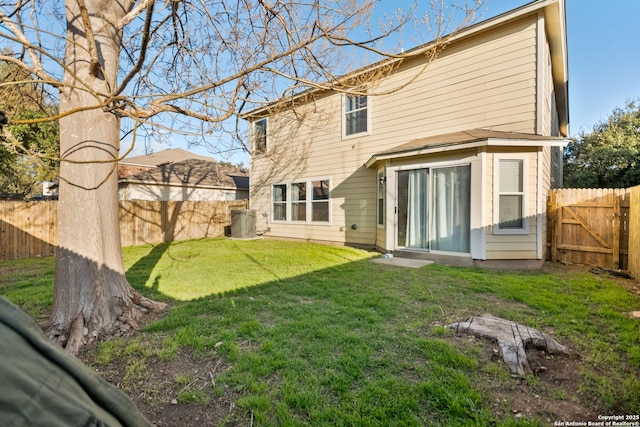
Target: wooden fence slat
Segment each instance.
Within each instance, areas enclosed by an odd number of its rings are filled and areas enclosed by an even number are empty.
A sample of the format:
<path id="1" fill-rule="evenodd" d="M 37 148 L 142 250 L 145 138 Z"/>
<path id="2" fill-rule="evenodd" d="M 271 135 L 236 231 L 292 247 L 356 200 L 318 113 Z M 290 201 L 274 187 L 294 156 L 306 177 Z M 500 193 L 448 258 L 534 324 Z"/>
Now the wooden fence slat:
<path id="1" fill-rule="evenodd" d="M 551 259 L 553 263 L 557 262 L 557 239 L 556 235 L 558 232 L 558 226 L 557 203 L 557 192 L 553 191 L 550 194 L 550 199 L 548 208 L 550 219 L 547 223 L 551 225 L 551 230 L 549 234 L 551 241 Z"/>
<path id="2" fill-rule="evenodd" d="M 613 198 L 614 205 L 613 206 L 612 221 L 613 225 L 612 230 L 612 245 L 611 245 L 613 252 L 612 254 L 613 268 L 616 269 L 620 268 L 620 225 L 621 216 L 620 215 L 620 194 L 615 194 Z"/>
<path id="3" fill-rule="evenodd" d="M 613 254 L 613 249 L 609 248 L 588 247 L 582 246 L 571 245 L 561 244 L 562 245 L 557 245 L 557 249 L 561 250 L 576 251 L 581 252 L 596 253 L 609 254 Z"/>
<path id="4" fill-rule="evenodd" d="M 627 232 L 628 236 L 628 265 L 628 269 L 636 278 L 640 278 L 640 186 L 635 186 L 630 189 L 629 195 L 628 226 Z"/>

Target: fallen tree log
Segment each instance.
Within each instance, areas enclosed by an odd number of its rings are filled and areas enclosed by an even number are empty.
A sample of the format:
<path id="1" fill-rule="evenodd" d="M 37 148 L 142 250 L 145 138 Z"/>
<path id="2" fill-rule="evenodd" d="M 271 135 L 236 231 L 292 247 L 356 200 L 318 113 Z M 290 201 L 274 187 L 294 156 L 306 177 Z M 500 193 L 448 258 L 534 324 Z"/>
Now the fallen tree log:
<path id="1" fill-rule="evenodd" d="M 452 324 L 446 327 L 456 330 L 456 334 L 465 333 L 496 340 L 504 360 L 511 372 L 520 376 L 525 376 L 532 372 L 526 353 L 526 348 L 533 347 L 552 353 L 569 354 L 568 349 L 547 335 L 536 329 L 488 314 L 471 317 L 465 321 Z"/>

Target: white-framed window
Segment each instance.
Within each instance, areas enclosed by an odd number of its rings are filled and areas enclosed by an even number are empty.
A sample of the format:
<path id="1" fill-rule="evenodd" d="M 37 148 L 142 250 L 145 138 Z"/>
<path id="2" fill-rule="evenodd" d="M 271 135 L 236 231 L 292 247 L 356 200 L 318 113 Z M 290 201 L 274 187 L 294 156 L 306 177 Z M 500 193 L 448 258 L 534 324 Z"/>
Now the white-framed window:
<path id="1" fill-rule="evenodd" d="M 380 171 L 378 174 L 378 180 L 377 203 L 377 225 L 380 227 L 384 227 L 385 223 L 385 217 L 384 213 L 385 203 L 385 197 L 386 177 L 384 171 Z"/>
<path id="2" fill-rule="evenodd" d="M 287 221 L 287 184 L 278 184 L 273 186 L 272 196 L 273 210 L 272 217 L 274 221 Z"/>
<path id="3" fill-rule="evenodd" d="M 527 175 L 528 169 L 528 155 L 494 155 L 494 217 L 493 234 L 528 234 L 527 203 L 526 191 L 528 183 Z"/>
<path id="4" fill-rule="evenodd" d="M 299 182 L 297 183 L 292 183 L 290 187 L 291 189 L 291 221 L 307 221 L 307 182 Z"/>
<path id="5" fill-rule="evenodd" d="M 272 190 L 272 203 L 273 221 L 282 222 L 330 223 L 330 179 L 310 179 L 308 180 L 299 180 L 289 183 L 282 183 L 273 185 Z"/>
<path id="6" fill-rule="evenodd" d="M 329 182 L 328 178 L 323 180 L 315 180 L 310 182 L 312 192 L 311 211 L 311 222 L 329 222 L 329 203 L 330 193 Z"/>
<path id="7" fill-rule="evenodd" d="M 347 138 L 370 133 L 370 98 L 365 95 L 343 95 L 343 138 Z"/>
<path id="8" fill-rule="evenodd" d="M 252 132 L 254 145 L 254 153 L 266 153 L 267 149 L 267 118 L 263 118 L 253 122 L 252 124 L 253 126 Z"/>

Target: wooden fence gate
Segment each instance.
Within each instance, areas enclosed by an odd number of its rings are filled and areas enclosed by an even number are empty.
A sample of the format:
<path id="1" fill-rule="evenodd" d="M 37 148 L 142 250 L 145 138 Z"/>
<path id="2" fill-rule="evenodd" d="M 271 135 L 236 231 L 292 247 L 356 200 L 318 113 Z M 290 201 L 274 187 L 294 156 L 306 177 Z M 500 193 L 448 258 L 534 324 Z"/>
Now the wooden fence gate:
<path id="1" fill-rule="evenodd" d="M 551 260 L 556 261 L 620 269 L 627 269 L 629 233 L 629 211 L 630 189 L 556 189 L 550 193 L 548 208 L 550 230 Z"/>

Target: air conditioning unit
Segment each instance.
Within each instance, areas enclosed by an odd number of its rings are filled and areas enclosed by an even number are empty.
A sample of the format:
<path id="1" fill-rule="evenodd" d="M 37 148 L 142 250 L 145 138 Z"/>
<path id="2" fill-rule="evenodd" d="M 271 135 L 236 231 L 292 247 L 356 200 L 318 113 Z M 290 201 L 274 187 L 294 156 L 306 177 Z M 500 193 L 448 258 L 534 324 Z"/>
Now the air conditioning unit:
<path id="1" fill-rule="evenodd" d="M 256 210 L 248 209 L 242 210 L 231 210 L 231 237 L 234 238 L 247 239 L 256 237 L 256 219 L 257 217 Z"/>

